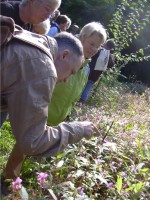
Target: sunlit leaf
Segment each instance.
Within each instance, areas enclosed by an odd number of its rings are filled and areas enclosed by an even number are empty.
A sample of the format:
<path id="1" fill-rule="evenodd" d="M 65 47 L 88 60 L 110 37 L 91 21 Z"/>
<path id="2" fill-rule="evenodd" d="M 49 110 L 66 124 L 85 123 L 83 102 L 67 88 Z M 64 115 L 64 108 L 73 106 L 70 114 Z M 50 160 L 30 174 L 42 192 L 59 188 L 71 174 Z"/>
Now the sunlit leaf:
<path id="1" fill-rule="evenodd" d="M 122 188 L 122 178 L 123 177 L 119 176 L 118 175 L 117 180 L 116 187 L 119 194 Z"/>
<path id="2" fill-rule="evenodd" d="M 63 166 L 64 162 L 64 160 L 62 160 L 58 162 L 57 165 L 58 168 Z"/>

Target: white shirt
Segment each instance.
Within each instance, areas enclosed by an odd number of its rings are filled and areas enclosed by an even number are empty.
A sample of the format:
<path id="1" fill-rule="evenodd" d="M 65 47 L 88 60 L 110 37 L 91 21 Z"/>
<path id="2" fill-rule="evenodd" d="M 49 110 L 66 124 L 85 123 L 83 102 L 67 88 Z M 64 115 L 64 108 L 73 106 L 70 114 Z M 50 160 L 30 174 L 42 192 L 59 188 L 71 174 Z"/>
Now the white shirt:
<path id="1" fill-rule="evenodd" d="M 98 58 L 97 59 L 94 70 L 105 71 L 106 71 L 109 59 L 110 51 L 111 50 L 102 49 L 100 53 Z"/>

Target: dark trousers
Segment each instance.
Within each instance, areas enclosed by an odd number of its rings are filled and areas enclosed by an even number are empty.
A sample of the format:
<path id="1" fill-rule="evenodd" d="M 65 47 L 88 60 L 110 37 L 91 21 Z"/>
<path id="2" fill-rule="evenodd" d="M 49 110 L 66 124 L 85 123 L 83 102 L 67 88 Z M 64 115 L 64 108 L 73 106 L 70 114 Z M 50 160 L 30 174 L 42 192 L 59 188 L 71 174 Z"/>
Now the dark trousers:
<path id="1" fill-rule="evenodd" d="M 0 128 L 2 126 L 6 119 L 8 114 L 7 112 L 1 112 L 0 115 Z"/>

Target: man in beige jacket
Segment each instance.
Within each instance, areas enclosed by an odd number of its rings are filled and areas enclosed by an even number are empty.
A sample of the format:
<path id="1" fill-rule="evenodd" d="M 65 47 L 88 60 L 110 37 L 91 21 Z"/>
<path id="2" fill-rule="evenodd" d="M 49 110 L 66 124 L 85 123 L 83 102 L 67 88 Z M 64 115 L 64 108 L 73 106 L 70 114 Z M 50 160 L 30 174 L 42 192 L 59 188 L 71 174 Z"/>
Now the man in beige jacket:
<path id="1" fill-rule="evenodd" d="M 33 45 L 20 40 L 16 33 L 16 37 L 10 40 L 6 45 L 1 47 L 1 60 L 0 64 L 1 82 L 1 89 L 0 87 L 1 98 L 6 105 L 2 105 L 3 111 L 7 111 L 9 114 L 9 119 L 16 142 L 8 161 L 4 173 L 4 179 L 14 179 L 19 176 L 22 164 L 26 156 L 26 155 L 35 156 L 52 156 L 56 155 L 64 149 L 69 144 L 75 143 L 79 141 L 84 137 L 89 139 L 93 134 L 98 135 L 99 133 L 96 127 L 90 122 L 76 122 L 66 123 L 64 122 L 55 127 L 50 127 L 46 125 L 48 114 L 48 105 L 52 95 L 56 82 L 66 82 L 71 74 L 75 74 L 80 67 L 83 61 L 83 48 L 80 41 L 69 33 L 60 33 L 54 38 L 39 35 L 26 31 L 18 31 L 18 35 L 23 34 L 25 38 L 31 38 L 31 40 L 36 41 L 37 47 Z M 38 47 L 38 43 L 47 49 L 47 53 Z"/>

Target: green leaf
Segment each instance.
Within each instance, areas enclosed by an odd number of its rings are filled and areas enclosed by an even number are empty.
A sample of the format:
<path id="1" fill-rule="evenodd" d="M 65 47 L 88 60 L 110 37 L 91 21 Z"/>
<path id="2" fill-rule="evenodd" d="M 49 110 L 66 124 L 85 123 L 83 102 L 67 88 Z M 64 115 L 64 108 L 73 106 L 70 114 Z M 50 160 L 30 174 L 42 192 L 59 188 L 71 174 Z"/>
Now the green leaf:
<path id="1" fill-rule="evenodd" d="M 135 184 L 134 191 L 136 193 L 140 193 L 141 192 L 143 187 L 143 183 L 142 182 L 138 182 L 140 183 Z"/>
<path id="2" fill-rule="evenodd" d="M 140 49 L 139 52 L 140 53 L 143 55 L 144 55 L 144 53 L 143 49 Z"/>
<path id="3" fill-rule="evenodd" d="M 118 176 L 116 186 L 118 192 L 120 195 L 120 192 L 122 188 L 122 177 Z"/>
<path id="4" fill-rule="evenodd" d="M 144 168 L 139 171 L 143 173 L 149 171 L 149 168 Z"/>
<path id="5" fill-rule="evenodd" d="M 59 153 L 57 156 L 58 160 L 59 159 L 63 157 L 63 153 Z"/>
<path id="6" fill-rule="evenodd" d="M 126 192 L 131 191 L 133 190 L 134 186 L 135 185 L 131 185 L 130 187 L 125 189 Z"/>

